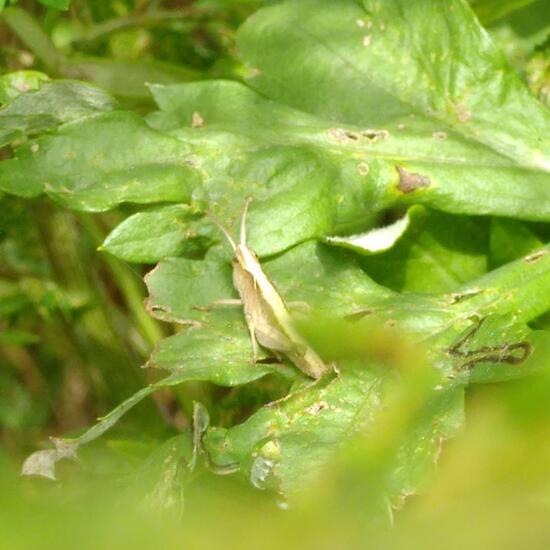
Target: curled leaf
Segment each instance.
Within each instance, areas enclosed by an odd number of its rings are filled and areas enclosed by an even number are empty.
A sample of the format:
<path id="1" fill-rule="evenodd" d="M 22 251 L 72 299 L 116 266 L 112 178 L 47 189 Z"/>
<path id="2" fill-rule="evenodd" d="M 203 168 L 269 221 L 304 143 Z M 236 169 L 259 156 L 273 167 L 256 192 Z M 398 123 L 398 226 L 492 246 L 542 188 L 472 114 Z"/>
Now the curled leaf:
<path id="1" fill-rule="evenodd" d="M 386 226 L 372 229 L 364 233 L 345 237 L 332 236 L 325 238 L 328 243 L 350 248 L 364 254 L 374 254 L 388 250 L 394 246 L 394 245 L 408 229 L 411 220 L 408 211 L 403 217 Z"/>

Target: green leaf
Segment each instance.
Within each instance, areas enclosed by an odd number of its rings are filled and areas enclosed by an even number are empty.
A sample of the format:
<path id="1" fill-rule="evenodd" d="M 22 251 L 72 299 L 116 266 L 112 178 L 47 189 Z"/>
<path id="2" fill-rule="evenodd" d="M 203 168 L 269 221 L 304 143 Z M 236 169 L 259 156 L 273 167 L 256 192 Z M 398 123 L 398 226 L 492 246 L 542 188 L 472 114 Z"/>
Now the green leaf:
<path id="1" fill-rule="evenodd" d="M 153 87 L 159 102 L 169 110 L 150 116 L 149 122 L 163 132 L 170 131 L 173 137 L 146 128 L 137 116 L 120 112 L 102 116 L 61 128 L 53 135 L 45 136 L 32 145 L 38 152 L 22 148 L 15 159 L 0 164 L 1 186 L 6 191 L 32 197 L 45 190 L 57 199 L 75 208 L 93 210 L 110 208 L 122 201 L 148 202 L 166 201 L 214 200 L 214 209 L 226 226 L 237 218 L 248 195 L 256 196 L 250 215 L 251 246 L 262 256 L 276 253 L 304 240 L 369 228 L 377 213 L 393 205 L 421 202 L 440 209 L 479 214 L 490 212 L 546 220 L 550 206 L 546 175 L 518 168 L 487 150 L 472 145 L 456 136 L 442 140 L 430 135 L 429 149 L 438 145 L 440 156 L 423 160 L 421 171 L 403 158 L 425 141 L 408 132 L 394 136 L 371 130 L 366 132 L 356 127 L 336 128 L 330 123 L 269 102 L 236 83 L 212 82 L 187 86 Z M 451 158 L 471 155 L 470 169 L 444 162 L 437 166 L 445 149 Z M 478 199 L 480 186 L 486 177 L 493 185 L 489 198 L 482 204 Z M 192 128 L 193 113 L 199 113 L 205 127 Z M 162 174 L 154 189 L 150 183 L 153 171 Z M 94 170 L 83 178 L 82 163 Z M 48 151 L 47 162 L 42 162 L 41 152 Z M 222 99 L 225 92 L 230 92 L 233 100 Z M 55 160 L 69 156 L 69 162 L 60 163 Z M 24 183 L 17 179 L 22 172 L 26 174 Z M 114 151 L 125 152 L 114 159 Z M 138 169 L 141 177 L 130 177 Z"/>
<path id="2" fill-rule="evenodd" d="M 494 42 L 504 53 L 509 63 L 525 78 L 526 66 L 534 52 L 547 38 L 550 31 L 550 23 L 546 0 L 538 0 L 517 11 L 511 13 L 507 16 L 497 21 L 488 28 L 491 37 Z M 534 82 L 529 82 L 529 86 L 532 90 Z"/>
<path id="3" fill-rule="evenodd" d="M 389 224 L 381 227 L 374 228 L 366 232 L 361 234 L 342 237 L 327 237 L 325 242 L 338 246 L 342 246 L 366 255 L 376 254 L 390 250 L 409 228 L 411 221 L 411 211 L 416 207 L 412 207 L 404 216 Z"/>
<path id="4" fill-rule="evenodd" d="M 213 302 L 230 298 L 237 298 L 236 293 L 231 283 L 231 267 L 229 263 L 205 260 L 199 262 L 181 258 L 168 258 L 163 261 L 152 271 L 145 278 L 149 293 L 147 304 L 149 311 L 159 319 L 187 324 L 192 324 L 201 320 L 203 316 L 201 309 L 210 306 Z"/>
<path id="5" fill-rule="evenodd" d="M 173 385 L 188 381 L 207 381 L 222 386 L 236 386 L 256 380 L 270 373 L 276 373 L 292 379 L 298 373 L 282 364 L 261 363 L 269 357 L 265 352 L 261 353 L 258 364 L 253 364 L 250 335 L 245 325 L 241 308 L 231 308 L 234 310 L 214 312 L 206 318 L 201 326 L 188 328 L 181 333 L 163 340 L 151 357 L 147 366 L 162 368 L 173 372 L 165 383 Z"/>
<path id="6" fill-rule="evenodd" d="M 477 314 L 484 316 L 495 313 L 503 315 L 508 314 L 514 315 L 516 322 L 530 322 L 550 309 L 550 279 L 548 275 L 550 270 L 550 245 L 547 245 L 520 259 L 505 265 L 488 273 L 479 279 L 464 286 L 453 293 L 454 299 L 453 309 L 469 316 Z"/>
<path id="7" fill-rule="evenodd" d="M 253 485 L 261 489 L 271 488 L 286 493 L 305 484 L 318 474 L 319 469 L 336 450 L 344 437 L 362 424 L 360 419 L 366 416 L 372 408 L 378 406 L 382 387 L 381 379 L 371 371 L 363 369 L 355 369 L 340 378 L 324 384 L 317 384 L 305 390 L 295 392 L 280 403 L 263 408 L 244 423 L 229 430 L 212 428 L 205 437 L 205 445 L 214 464 L 220 466 L 239 463 L 243 472 L 247 473 Z"/>
<path id="8" fill-rule="evenodd" d="M 476 14 L 484 24 L 489 24 L 527 6 L 536 2 L 536 0 L 469 0 Z"/>
<path id="9" fill-rule="evenodd" d="M 533 331 L 523 324 L 516 322 L 513 315 L 489 315 L 460 336 L 454 344 L 462 343 L 459 351 L 448 351 L 452 358 L 456 372 L 470 370 L 469 381 L 473 383 L 492 383 L 512 380 L 543 372 L 547 372 L 550 367 L 548 360 L 548 352 L 550 348 L 550 331 Z"/>
<path id="10" fill-rule="evenodd" d="M 59 461 L 65 459 L 75 459 L 78 448 L 96 439 L 108 430 L 127 412 L 146 397 L 155 391 L 158 388 L 152 385 L 144 388 L 137 392 L 118 406 L 107 415 L 99 419 L 98 423 L 93 426 L 77 438 L 68 439 L 52 438 L 54 445 L 54 449 L 41 450 L 31 454 L 23 463 L 21 473 L 27 476 L 40 476 L 55 480 L 56 478 L 56 466 Z"/>
<path id="11" fill-rule="evenodd" d="M 280 402 L 264 407 L 243 424 L 224 430 L 212 428 L 206 438 L 206 446 L 213 462 L 220 466 L 237 463 L 255 486 L 263 489 L 271 488 L 285 493 L 300 489 L 319 473 L 319 469 L 336 453 L 339 446 L 353 430 L 365 429 L 383 406 L 387 376 L 381 376 L 372 362 L 365 369 L 365 359 L 356 366 L 339 362 L 339 376 L 334 380 L 296 391 Z M 443 379 L 433 381 L 433 397 L 438 405 L 431 408 L 431 413 L 398 445 L 399 451 L 388 484 L 388 491 L 392 499 L 416 490 L 431 467 L 441 440 L 455 432 L 461 422 L 456 400 L 466 382 L 493 382 L 512 379 L 542 371 L 548 371 L 548 351 L 550 344 L 550 332 L 531 332 L 515 320 L 522 315 L 517 302 L 510 315 L 490 315 L 495 308 L 495 297 L 499 286 L 525 271 L 520 260 L 479 280 L 477 288 L 478 296 L 491 292 L 493 300 L 480 304 L 479 297 L 475 311 L 485 322 L 471 324 L 465 310 L 472 312 L 476 297 L 454 295 L 457 316 L 453 322 L 440 322 L 425 331 L 424 337 L 430 333 L 430 355 Z M 536 296 L 523 305 L 525 320 L 535 316 L 533 309 L 537 301 Z M 530 290 L 534 290 L 536 276 L 524 279 L 524 272 L 521 280 L 532 283 Z M 499 304 L 502 311 L 512 297 L 508 296 Z M 462 335 L 458 328 L 463 322 L 470 325 Z M 544 255 L 535 261 L 544 262 Z M 394 307 L 400 307 L 396 298 Z M 548 308 L 548 298 L 543 307 Z"/>
<path id="12" fill-rule="evenodd" d="M 527 256 L 532 252 L 540 248 L 543 244 L 537 235 L 524 223 L 510 219 L 495 218 L 491 220 L 490 237 L 491 264 L 494 268 L 505 264 L 523 256 Z"/>
<path id="13" fill-rule="evenodd" d="M 433 131 L 452 129 L 470 141 L 484 145 L 522 166 L 547 173 L 550 168 L 550 114 L 533 98 L 515 73 L 508 68 L 465 2 L 461 0 L 445 0 L 443 10 L 440 2 L 432 0 L 409 1 L 395 0 L 385 2 L 341 0 L 336 4 L 328 0 L 302 0 L 281 3 L 258 11 L 239 31 L 239 47 L 244 58 L 255 70 L 250 82 L 268 96 L 304 110 L 344 123 L 361 124 L 384 128 L 393 133 L 396 121 L 404 123 L 411 113 L 425 124 L 431 119 Z M 276 54 L 283 49 L 292 52 L 294 63 L 288 63 Z"/>
<path id="14" fill-rule="evenodd" d="M 363 267 L 376 281 L 395 290 L 413 292 L 449 292 L 465 283 L 483 275 L 487 270 L 488 234 L 486 219 L 456 216 L 415 208 L 410 211 L 411 226 L 392 249 L 376 256 L 366 257 L 362 262 Z"/>
<path id="15" fill-rule="evenodd" d="M 191 462 L 193 453 L 191 437 L 188 430 L 180 435 L 168 439 L 148 457 L 135 473 L 134 480 L 136 487 L 140 490 L 147 489 L 147 504 L 154 509 L 165 510 L 183 506 L 184 492 L 182 486 L 185 480 L 186 469 L 181 465 Z"/>
<path id="16" fill-rule="evenodd" d="M 397 319 L 400 327 L 426 338 L 451 327 L 458 321 L 465 322 L 468 327 L 473 316 L 484 317 L 495 313 L 516 315 L 517 322 L 530 322 L 550 308 L 550 254 L 545 246 L 529 256 L 506 265 L 443 295 L 407 295 L 399 294 L 377 284 L 364 273 L 353 253 L 309 241 L 261 264 L 263 268 L 287 302 L 305 303 L 315 312 L 337 318 L 374 317 L 383 322 Z M 147 282 L 150 294 L 148 308 L 157 316 L 166 320 L 185 323 L 197 323 L 203 320 L 204 308 L 212 305 L 214 301 L 237 297 L 231 283 L 231 268 L 230 263 L 211 258 L 200 262 L 184 259 L 166 259 L 147 276 Z M 465 328 L 459 326 L 454 329 L 456 334 Z"/>
<path id="17" fill-rule="evenodd" d="M 29 91 L 39 89 L 41 85 L 49 80 L 48 76 L 43 73 L 36 71 L 15 71 L 17 72 L 8 73 L 0 77 L 0 104 L 4 104 L 9 102 L 18 96 Z"/>
<path id="18" fill-rule="evenodd" d="M 389 128 L 352 124 L 337 123 L 309 115 L 267 100 L 236 83 L 220 81 L 151 88 L 162 110 L 147 117 L 149 123 L 159 130 L 168 131 L 187 144 L 196 143 L 197 159 L 207 176 L 206 183 L 212 196 L 219 197 L 230 185 L 233 192 L 230 200 L 234 200 L 245 183 L 249 194 L 258 189 L 259 198 L 265 198 L 258 183 L 266 180 L 269 189 L 276 185 L 290 191 L 292 181 L 303 194 L 310 193 L 309 202 L 317 207 L 316 220 L 319 229 L 327 234 L 356 232 L 369 228 L 375 213 L 397 204 L 420 203 L 453 213 L 478 214 L 495 214 L 545 220 L 549 218 L 548 175 L 545 171 L 523 169 L 513 161 L 445 127 L 408 119 Z M 280 192 L 286 203 L 296 202 L 296 191 L 292 195 Z M 270 158 L 276 172 L 266 172 L 266 157 Z M 262 256 L 265 235 L 254 246 Z M 191 127 L 194 114 L 203 122 L 199 127 Z M 279 215 L 270 217 L 270 225 L 280 219 Z M 331 194 L 327 193 L 325 179 L 330 182 Z M 240 205 L 244 202 L 245 192 L 241 191 Z M 288 232 L 288 225 L 283 218 L 282 224 Z M 479 201 L 480 193 L 487 198 Z M 265 253 L 276 252 L 270 247 Z"/>
<path id="19" fill-rule="evenodd" d="M 440 439 L 457 428 L 456 396 L 468 380 L 484 382 L 509 379 L 548 368 L 547 347 L 550 343 L 548 332 L 530 333 L 517 323 L 531 320 L 549 308 L 550 255 L 544 247 L 535 258 L 522 259 L 486 275 L 469 288 L 437 299 L 423 296 L 405 298 L 377 286 L 359 268 L 352 255 L 326 246 L 306 243 L 266 263 L 266 269 L 285 297 L 305 300 L 319 310 L 340 316 L 350 312 L 359 329 L 364 321 L 378 323 L 397 318 L 400 329 L 414 332 L 432 346 L 430 356 L 439 368 L 432 385 L 438 396 L 436 411 L 403 442 L 403 462 L 397 462 L 389 493 L 394 498 L 415 488 L 438 451 Z M 338 445 L 349 438 L 349 434 L 369 420 L 384 403 L 382 390 L 387 383 L 374 363 L 341 363 L 339 376 L 297 389 L 280 402 L 262 408 L 243 424 L 227 430 L 211 429 L 205 443 L 214 466 L 221 467 L 237 462 L 256 486 L 292 492 L 305 484 L 335 452 Z M 250 364 L 251 346 L 240 309 L 205 312 L 196 309 L 196 305 L 209 300 L 207 280 L 217 290 L 225 283 L 230 288 L 229 266 L 220 261 L 200 262 L 178 259 L 166 261 L 179 269 L 155 273 L 149 279 L 150 288 L 164 288 L 170 308 L 171 287 L 185 281 L 190 290 L 181 292 L 181 302 L 169 313 L 187 320 L 192 311 L 200 325 L 164 341 L 152 358 L 151 365 L 173 370 L 173 374 L 155 385 L 141 390 L 80 437 L 42 455 L 30 457 L 24 472 L 53 476 L 55 463 L 79 446 L 98 437 L 113 425 L 128 410 L 157 388 L 190 380 L 206 380 L 226 386 L 253 380 L 269 372 L 287 373 L 281 365 Z M 506 360 L 513 344 L 529 341 L 529 360 L 510 365 Z M 472 317 L 488 319 L 482 332 L 479 321 L 472 323 Z M 411 461 L 407 449 L 420 449 Z M 196 272 L 189 271 L 192 263 L 200 267 Z M 453 348 L 467 354 L 450 353 Z M 355 314 L 364 311 L 358 321 Z"/>
<path id="20" fill-rule="evenodd" d="M 0 144 L 5 145 L 15 136 L 22 134 L 27 135 L 37 134 L 56 128 L 64 123 L 82 120 L 98 114 L 116 109 L 117 104 L 111 97 L 101 90 L 93 86 L 83 83 L 66 81 L 41 82 L 37 89 L 16 95 L 7 105 L 0 109 L 0 123 L 2 127 L 0 131 Z M 26 87 L 31 85 L 28 80 L 20 81 L 19 73 L 13 73 L 15 86 L 18 82 Z"/>
<path id="21" fill-rule="evenodd" d="M 242 471 L 257 488 L 274 490 L 285 495 L 301 490 L 322 474 L 322 468 L 339 453 L 344 442 L 365 431 L 372 430 L 383 407 L 382 398 L 395 383 L 390 376 L 356 365 L 345 365 L 337 379 L 293 392 L 283 400 L 264 407 L 242 424 L 228 429 L 211 428 L 205 438 L 205 445 L 213 463 L 217 466 L 239 463 Z M 401 454 L 397 463 L 392 464 L 394 480 L 390 481 L 389 493 L 392 500 L 405 493 L 416 490 L 420 481 L 425 478 L 426 468 L 432 469 L 442 435 L 449 435 L 448 417 L 455 414 L 456 395 L 461 393 L 461 388 L 451 387 L 435 393 L 438 404 L 433 406 L 428 421 L 421 425 L 416 424 L 414 433 L 410 433 L 400 442 Z"/>
<path id="22" fill-rule="evenodd" d="M 184 326 L 157 346 L 147 366 L 169 371 L 168 377 L 134 395 L 76 440 L 57 441 L 55 449 L 40 452 L 26 462 L 25 472 L 53 476 L 55 463 L 101 435 L 131 408 L 156 389 L 196 380 L 233 388 L 269 376 L 251 387 L 268 388 L 249 402 L 245 398 L 229 416 L 233 420 L 254 411 L 242 424 L 232 425 L 223 414 L 213 411 L 224 427 L 210 427 L 202 443 L 215 470 L 237 465 L 257 488 L 292 494 L 322 473 L 322 470 L 356 436 L 370 442 L 366 463 L 387 457 L 382 486 L 392 503 L 417 489 L 432 469 L 442 442 L 462 424 L 464 388 L 470 383 L 494 383 L 549 371 L 550 333 L 527 325 L 550 310 L 550 246 L 542 246 L 540 228 L 517 221 L 550 221 L 550 115 L 506 64 L 464 0 L 291 0 L 261 8 L 238 33 L 249 87 L 242 83 L 210 80 L 190 84 L 153 85 L 150 88 L 160 110 L 143 117 L 114 107 L 76 115 L 72 120 L 59 115 L 45 123 L 31 117 L 51 113 L 29 110 L 9 131 L 41 136 L 16 148 L 13 158 L 0 163 L 0 189 L 29 198 L 45 193 L 71 209 L 104 211 L 125 202 L 160 204 L 131 216 L 107 237 L 103 249 L 128 261 L 160 263 L 146 278 L 150 293 L 147 306 L 155 317 Z M 216 216 L 236 239 L 243 206 L 252 197 L 246 240 L 286 302 L 303 336 L 335 372 L 315 384 L 263 349 L 253 365 L 250 337 L 241 308 L 217 303 L 237 296 L 232 283 L 231 249 L 205 212 Z M 130 82 L 125 74 L 130 65 L 76 58 L 73 66 L 129 98 L 143 95 L 142 83 L 148 70 L 170 83 L 172 77 L 146 63 Z M 410 207 L 406 222 L 390 228 L 389 248 L 377 255 L 358 253 L 354 234 L 371 239 L 382 221 Z M 277 391 L 292 384 L 290 392 L 277 401 Z M 80 103 L 70 97 L 62 113 Z M 248 390 L 232 390 L 235 402 Z M 503 266 L 487 274 L 488 262 Z M 7 316 L 18 311 L 7 300 Z M 201 443 L 200 433 L 195 437 L 195 457 Z M 167 471 L 167 480 L 175 480 L 176 470 Z M 71 61 L 58 70 L 72 71 Z M 30 94 L 16 97 L 7 108 Z"/>
<path id="23" fill-rule="evenodd" d="M 188 201 L 194 185 L 200 179 L 188 162 L 188 150 L 177 140 L 159 133 L 149 128 L 139 116 L 130 113 L 117 111 L 83 119 L 61 127 L 54 135 L 41 137 L 31 144 L 18 149 L 15 158 L 0 163 L 0 189 L 24 197 L 35 197 L 44 192 L 59 202 L 74 209 L 98 211 L 109 209 L 123 201 L 129 201 L 141 203 L 167 201 Z"/>
<path id="24" fill-rule="evenodd" d="M 304 302 L 316 310 L 332 312 L 336 317 L 353 313 L 367 304 L 374 307 L 393 296 L 392 292 L 379 286 L 367 277 L 350 253 L 312 242 L 307 242 L 262 264 L 264 270 L 277 287 L 287 302 Z M 193 260 L 170 258 L 161 262 L 146 278 L 150 295 L 148 307 L 156 315 L 164 319 L 177 322 L 200 321 L 204 312 L 200 310 L 219 300 L 237 297 L 231 278 L 231 264 L 227 261 L 207 258 L 199 263 Z"/>
<path id="25" fill-rule="evenodd" d="M 87 80 L 92 82 L 118 97 L 134 99 L 150 99 L 147 85 L 151 82 L 166 84 L 197 79 L 200 73 L 183 65 L 176 65 L 159 61 L 144 59 L 137 61 L 78 56 L 71 58 L 63 63 L 61 70 L 63 77 Z"/>
<path id="26" fill-rule="evenodd" d="M 218 236 L 219 232 L 211 222 L 204 223 L 203 217 L 200 213 L 185 205 L 175 205 L 158 208 L 135 214 L 127 219 L 113 230 L 100 248 L 128 262 L 145 263 L 155 263 L 165 257 L 172 256 L 201 256 L 213 243 Z"/>
<path id="27" fill-rule="evenodd" d="M 471 319 L 480 319 L 493 315 L 514 315 L 514 323 L 529 322 L 550 308 L 550 293 L 548 273 L 550 262 L 546 247 L 536 254 L 504 266 L 450 293 L 439 296 L 421 295 L 400 295 L 375 284 L 361 269 L 352 255 L 326 246 L 306 243 L 262 264 L 263 268 L 287 302 L 305 303 L 317 313 L 334 318 L 346 318 L 362 325 L 389 323 L 421 340 L 433 339 L 434 350 L 442 354 L 439 359 L 447 363 L 446 348 L 454 343 L 464 331 L 476 326 Z M 236 297 L 231 284 L 230 264 L 216 260 L 198 262 L 182 259 L 169 259 L 162 262 L 147 278 L 150 295 L 148 307 L 155 315 L 166 320 L 217 327 L 204 308 L 212 305 L 214 301 Z M 186 345 L 186 332 L 174 338 L 174 344 L 167 345 L 170 361 L 185 362 L 185 352 L 172 351 L 179 341 Z M 219 343 L 232 358 L 239 348 L 242 364 L 248 360 L 248 353 L 225 337 Z M 242 315 L 237 306 L 234 312 L 226 311 L 224 315 Z M 241 334 L 246 338 L 242 324 L 239 324 Z M 502 337 L 495 331 L 494 338 Z M 502 323 L 510 323 L 504 317 Z"/>
<path id="28" fill-rule="evenodd" d="M 55 479 L 57 462 L 67 458 L 75 458 L 78 448 L 93 441 L 102 435 L 117 423 L 121 417 L 148 396 L 159 389 L 194 380 L 210 381 L 217 384 L 231 386 L 252 381 L 273 372 L 292 378 L 295 374 L 283 365 L 259 364 L 251 364 L 252 351 L 247 330 L 241 315 L 229 312 L 223 312 L 209 321 L 209 330 L 191 329 L 186 333 L 164 340 L 159 350 L 155 352 L 148 366 L 158 367 L 173 371 L 171 375 L 156 383 L 143 388 L 110 412 L 77 438 L 65 439 L 52 438 L 55 448 L 35 452 L 28 457 L 22 467 L 22 475 L 35 475 Z"/>

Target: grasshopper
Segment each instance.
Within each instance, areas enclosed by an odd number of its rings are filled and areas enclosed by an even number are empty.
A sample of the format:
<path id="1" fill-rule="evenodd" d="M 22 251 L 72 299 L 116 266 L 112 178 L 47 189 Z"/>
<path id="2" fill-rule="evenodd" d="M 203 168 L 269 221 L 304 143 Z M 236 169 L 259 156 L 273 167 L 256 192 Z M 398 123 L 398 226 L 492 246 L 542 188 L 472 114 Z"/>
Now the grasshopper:
<path id="1" fill-rule="evenodd" d="M 227 304 L 231 303 L 242 305 L 252 344 L 253 362 L 256 363 L 258 358 L 258 343 L 273 352 L 278 359 L 282 354 L 307 375 L 317 380 L 331 370 L 300 335 L 284 301 L 263 270 L 256 254 L 247 246 L 246 231 L 246 219 L 251 198 L 248 198 L 245 204 L 240 227 L 240 241 L 237 245 L 227 230 L 211 215 L 209 216 L 225 235 L 235 254 L 233 261 L 233 284 L 239 295 L 241 300 L 227 300 L 217 302 Z"/>

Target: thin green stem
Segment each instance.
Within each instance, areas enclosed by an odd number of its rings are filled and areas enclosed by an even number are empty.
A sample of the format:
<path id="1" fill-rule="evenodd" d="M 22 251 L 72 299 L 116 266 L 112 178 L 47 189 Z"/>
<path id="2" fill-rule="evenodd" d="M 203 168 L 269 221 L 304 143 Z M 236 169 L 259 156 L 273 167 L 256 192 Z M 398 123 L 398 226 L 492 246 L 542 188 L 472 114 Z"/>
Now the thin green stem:
<path id="1" fill-rule="evenodd" d="M 1 15 L 4 20 L 11 29 L 19 38 L 44 65 L 49 72 L 55 73 L 62 60 L 62 56 L 48 36 L 43 30 L 37 20 L 28 12 L 20 8 L 15 7 L 11 7 L 4 10 Z"/>
<path id="2" fill-rule="evenodd" d="M 195 8 L 189 8 L 176 11 L 168 11 L 148 12 L 141 14 L 127 16 L 108 20 L 93 26 L 78 40 L 80 41 L 91 42 L 100 39 L 109 34 L 122 29 L 139 26 L 140 28 L 154 26 L 169 21 L 176 21 L 198 15 L 203 16 L 207 12 L 199 11 Z"/>

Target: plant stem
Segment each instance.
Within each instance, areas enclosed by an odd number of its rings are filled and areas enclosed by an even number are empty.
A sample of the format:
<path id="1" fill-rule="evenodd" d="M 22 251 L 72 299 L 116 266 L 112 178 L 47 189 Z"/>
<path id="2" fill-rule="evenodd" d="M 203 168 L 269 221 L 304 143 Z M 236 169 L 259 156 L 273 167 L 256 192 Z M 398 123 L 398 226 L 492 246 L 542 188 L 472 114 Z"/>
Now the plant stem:
<path id="1" fill-rule="evenodd" d="M 55 73 L 62 60 L 62 56 L 48 36 L 43 30 L 35 18 L 28 12 L 20 8 L 15 7 L 11 7 L 4 10 L 1 15 L 10 28 L 43 64 L 50 73 Z"/>
<path id="2" fill-rule="evenodd" d="M 109 20 L 103 23 L 100 23 L 90 28 L 78 41 L 91 42 L 102 38 L 106 35 L 119 30 L 131 27 L 147 27 L 156 25 L 170 20 L 177 21 L 195 15 L 204 15 L 206 12 L 200 12 L 196 9 L 188 8 L 190 9 L 182 9 L 178 11 L 166 11 L 148 12 L 141 14 L 128 16 Z"/>

